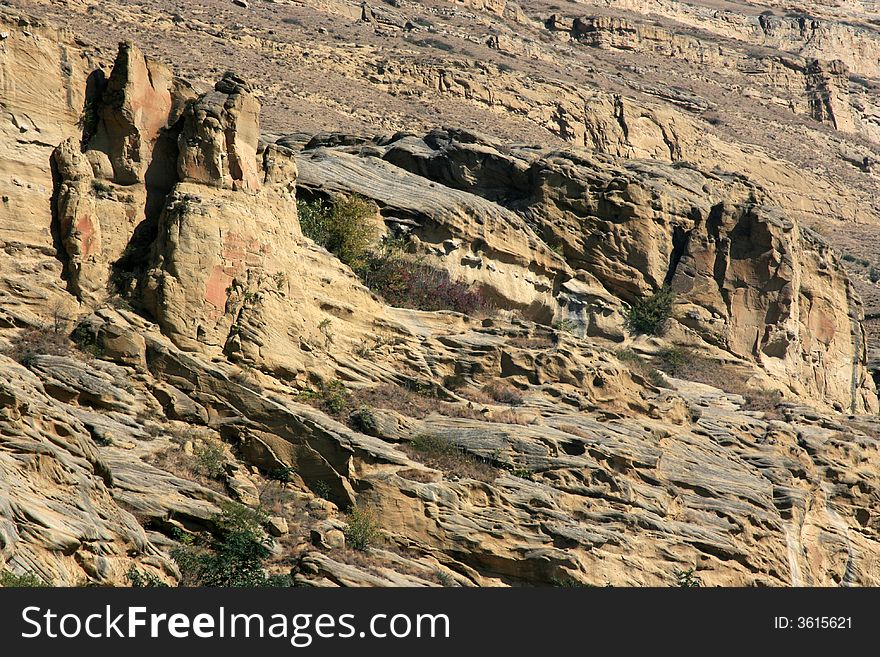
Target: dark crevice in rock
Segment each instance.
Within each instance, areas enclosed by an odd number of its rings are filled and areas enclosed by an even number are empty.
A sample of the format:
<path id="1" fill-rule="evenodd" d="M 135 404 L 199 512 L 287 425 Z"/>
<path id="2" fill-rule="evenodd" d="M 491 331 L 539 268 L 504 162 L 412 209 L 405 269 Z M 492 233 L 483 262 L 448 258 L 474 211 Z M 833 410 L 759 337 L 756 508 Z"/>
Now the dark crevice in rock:
<path id="1" fill-rule="evenodd" d="M 54 155 L 49 160 L 52 179 L 52 194 L 50 198 L 50 210 L 51 214 L 50 225 L 50 232 L 56 257 L 62 266 L 61 275 L 66 284 L 66 288 L 69 293 L 76 294 L 70 279 L 70 258 L 63 240 L 63 229 L 61 225 L 59 211 L 59 200 L 62 181 Z"/>
<path id="2" fill-rule="evenodd" d="M 677 270 L 679 263 L 686 252 L 693 231 L 684 229 L 680 226 L 674 226 L 672 240 L 672 248 L 667 272 L 664 281 L 664 285 L 670 285 Z"/>

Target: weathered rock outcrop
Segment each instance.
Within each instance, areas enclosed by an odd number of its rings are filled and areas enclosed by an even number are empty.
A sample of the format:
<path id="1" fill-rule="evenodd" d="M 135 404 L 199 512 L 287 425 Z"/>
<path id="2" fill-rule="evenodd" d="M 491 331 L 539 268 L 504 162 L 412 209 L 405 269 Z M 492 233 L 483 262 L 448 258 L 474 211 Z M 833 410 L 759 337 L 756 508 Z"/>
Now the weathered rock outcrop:
<path id="1" fill-rule="evenodd" d="M 815 213 L 830 202 L 821 191 L 804 200 L 796 192 L 809 178 L 783 184 L 791 169 L 771 163 L 760 179 L 681 162 L 687 152 L 727 154 L 679 114 L 604 94 L 594 104 L 574 103 L 577 112 L 597 111 L 594 151 L 503 144 L 467 131 L 446 130 L 371 139 L 335 135 L 259 138 L 259 105 L 249 83 L 230 73 L 202 94 L 130 46 L 122 46 L 106 85 L 71 41 L 31 23 L 0 52 L 1 71 L 18 70 L 15 57 L 45 66 L 57 91 L 78 80 L 67 99 L 45 110 L 57 123 L 51 147 L 25 137 L 22 108 L 39 108 L 40 86 L 6 88 L 0 145 L 23 184 L 2 187 L 25 213 L 0 212 L 0 569 L 36 573 L 50 584 L 123 584 L 131 566 L 172 583 L 181 577 L 170 553 L 182 532 L 212 531 L 219 507 L 233 500 L 269 508 L 268 530 L 278 541 L 268 568 L 303 585 L 674 585 L 676 571 L 693 568 L 707 585 L 877 585 L 880 581 L 880 443 L 876 418 L 833 411 L 876 411 L 876 391 L 867 376 L 858 300 L 838 259 L 792 208 Z M 485 291 L 501 308 L 490 318 L 392 308 L 364 287 L 350 269 L 301 234 L 296 208 L 297 186 L 316 196 L 356 192 L 375 201 L 376 213 L 363 219 L 409 240 L 409 250 Z M 667 283 L 678 292 L 675 321 L 665 339 L 630 336 L 622 324 L 627 305 Z M 383 543 L 361 554 L 346 547 L 346 512 L 354 504 L 375 511 Z M 535 81 L 536 99 L 514 104 L 522 86 L 511 87 L 509 108 L 543 119 L 554 84 Z M 204 470 L 198 458 L 207 444 L 223 467 Z M 729 168 L 764 157 L 736 149 Z M 470 80 L 452 75 L 449 89 L 466 96 Z M 471 9 L 502 11 L 513 3 L 473 3 Z M 423 448 L 433 443 L 448 446 L 439 460 Z"/>
<path id="2" fill-rule="evenodd" d="M 53 257 L 57 235 L 51 222 L 46 222 L 46 199 L 53 194 L 53 173 L 49 165 L 53 149 L 66 138 L 80 135 L 78 121 L 82 112 L 88 76 L 97 63 L 76 43 L 72 33 L 23 16 L 0 13 L 0 30 L 6 35 L 0 42 L 0 252 L 4 261 L 0 271 L 0 326 L 22 326 L 34 321 L 53 303 L 66 303 L 61 273 L 63 264 Z"/>
<path id="3" fill-rule="evenodd" d="M 708 66 L 721 75 L 744 76 L 751 84 L 748 93 L 763 96 L 774 103 L 779 100 L 768 94 L 785 93 L 790 108 L 844 132 L 862 131 L 870 135 L 874 130 L 869 112 L 859 116 L 859 125 L 850 95 L 849 68 L 840 58 L 829 61 L 807 57 L 768 55 L 735 41 L 718 41 L 701 32 L 685 34 L 657 25 L 644 25 L 625 18 L 604 15 L 567 18 L 554 14 L 545 21 L 548 29 L 591 47 L 611 50 L 632 51 L 685 61 L 697 66 Z M 694 111 L 707 111 L 708 103 L 668 89 L 664 91 L 642 87 L 647 92 Z"/>
<path id="4" fill-rule="evenodd" d="M 179 152 L 178 167 L 180 180 L 234 189 L 257 191 L 260 186 L 260 174 L 257 158 L 257 147 L 259 139 L 259 118 L 260 106 L 247 83 L 233 74 L 227 73 L 215 86 L 214 90 L 187 105 L 178 141 Z"/>
<path id="5" fill-rule="evenodd" d="M 120 47 L 110 76 L 105 82 L 100 68 L 91 77 L 91 85 L 84 104 L 81 139 L 70 138 L 54 151 L 53 161 L 58 177 L 55 198 L 56 229 L 64 249 L 67 280 L 70 288 L 80 299 L 101 300 L 114 288 L 119 290 L 128 284 L 119 269 L 121 260 L 136 260 L 145 240 L 149 240 L 155 227 L 156 216 L 176 179 L 174 169 L 177 153 L 171 133 L 185 102 L 195 94 L 187 85 L 175 80 L 169 68 L 145 57 L 136 46 L 124 42 Z"/>
<path id="6" fill-rule="evenodd" d="M 437 131 L 422 139 L 403 136 L 381 146 L 362 147 L 360 159 L 346 152 L 347 147 L 304 152 L 300 157 L 304 187 L 363 194 L 384 205 L 386 222 L 393 225 L 399 210 L 390 199 L 407 197 L 375 182 L 400 180 L 420 199 L 421 213 L 410 207 L 405 216 L 416 223 L 406 230 L 419 239 L 416 247 L 446 263 L 455 273 L 494 291 L 498 299 L 515 300 L 500 279 L 505 276 L 528 282 L 527 272 L 552 271 L 554 284 L 534 302 L 556 298 L 554 316 L 577 320 L 584 334 L 623 339 L 623 306 L 668 284 L 679 294 L 679 321 L 711 343 L 757 362 L 799 394 L 810 394 L 851 411 L 877 411 L 873 382 L 865 367 L 866 351 L 860 304 L 839 262 L 822 239 L 780 211 L 771 195 L 740 176 L 708 175 L 691 168 L 599 157 L 579 152 L 537 152 L 533 149 L 505 149 L 469 133 Z M 426 189 L 424 179 L 484 198 L 518 213 L 523 219 L 504 219 L 511 227 L 524 220 L 532 229 L 517 228 L 513 235 L 540 234 L 542 247 L 510 246 L 508 234 L 491 223 L 474 226 L 437 207 L 461 202 L 458 192 Z M 565 257 L 568 267 L 537 258 L 551 244 Z M 425 178 L 387 173 L 387 165 L 376 156 Z M 511 251 L 530 255 L 531 261 L 506 257 Z M 528 307 L 526 297 L 515 298 L 518 307 Z"/>

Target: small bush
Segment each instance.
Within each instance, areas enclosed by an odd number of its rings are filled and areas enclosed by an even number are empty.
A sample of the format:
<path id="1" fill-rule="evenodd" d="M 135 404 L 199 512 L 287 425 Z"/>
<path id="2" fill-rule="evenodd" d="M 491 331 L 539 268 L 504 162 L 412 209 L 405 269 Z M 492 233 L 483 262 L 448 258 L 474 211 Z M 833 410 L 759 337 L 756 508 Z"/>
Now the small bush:
<path id="1" fill-rule="evenodd" d="M 325 480 L 319 480 L 314 483 L 313 487 L 313 491 L 319 498 L 330 501 L 332 496 L 332 490 L 330 486 Z"/>
<path id="2" fill-rule="evenodd" d="M 214 519 L 217 529 L 215 536 L 199 544 L 184 544 L 172 551 L 172 556 L 181 570 L 181 584 L 187 586 L 234 587 L 287 586 L 291 584 L 289 577 L 268 576 L 263 564 L 271 554 L 272 540 L 262 528 L 267 519 L 263 511 L 235 503 L 228 503 L 221 506 L 222 511 Z"/>
<path id="3" fill-rule="evenodd" d="M 321 386 L 321 403 L 325 410 L 334 415 L 340 415 L 345 411 L 349 404 L 349 396 L 343 383 L 337 380 L 333 380 Z"/>
<path id="4" fill-rule="evenodd" d="M 676 578 L 677 586 L 683 588 L 702 587 L 702 580 L 695 573 L 693 568 L 685 570 L 678 570 L 674 573 Z"/>
<path id="5" fill-rule="evenodd" d="M 566 318 L 556 322 L 553 326 L 553 328 L 560 332 L 574 334 L 578 326 L 576 321 Z"/>
<path id="6" fill-rule="evenodd" d="M 592 588 L 592 586 L 579 581 L 568 575 L 564 575 L 560 576 L 555 576 L 551 578 L 550 583 L 551 586 L 559 588 Z"/>
<path id="7" fill-rule="evenodd" d="M 363 267 L 366 262 L 369 247 L 377 236 L 377 229 L 370 221 L 370 217 L 375 214 L 375 207 L 373 203 L 359 196 L 344 196 L 329 204 L 319 201 L 314 202 L 299 200 L 297 206 L 302 233 L 338 257 L 343 262 L 356 270 Z"/>
<path id="8" fill-rule="evenodd" d="M 318 328 L 324 339 L 324 347 L 328 352 L 335 340 L 335 334 L 332 328 L 332 320 L 325 318 L 318 324 Z"/>
<path id="9" fill-rule="evenodd" d="M 0 588 L 33 588 L 46 587 L 47 585 L 41 578 L 33 574 L 29 574 L 17 575 L 8 571 L 0 571 Z"/>
<path id="10" fill-rule="evenodd" d="M 378 523 L 372 509 L 361 507 L 352 507 L 347 518 L 347 527 L 344 533 L 347 546 L 356 550 L 367 551 L 377 542 L 380 536 Z"/>
<path id="11" fill-rule="evenodd" d="M 132 588 L 166 588 L 169 586 L 164 582 L 155 574 L 147 571 L 141 571 L 132 565 L 124 575 Z"/>
<path id="12" fill-rule="evenodd" d="M 294 467 L 279 467 L 269 471 L 266 476 L 268 480 L 284 483 L 288 483 L 292 481 L 292 477 L 296 470 Z"/>
<path id="13" fill-rule="evenodd" d="M 349 407 L 351 403 L 350 396 L 343 383 L 337 380 L 326 382 L 322 382 L 317 389 L 311 389 L 301 392 L 298 396 L 299 400 L 313 405 L 317 407 L 338 419 L 342 418 Z"/>
<path id="14" fill-rule="evenodd" d="M 70 337 L 76 345 L 80 352 L 92 358 L 101 358 L 105 355 L 103 348 L 99 342 L 96 332 L 87 323 L 80 323 L 73 331 Z"/>
<path id="15" fill-rule="evenodd" d="M 635 334 L 662 335 L 665 331 L 672 315 L 675 293 L 667 286 L 650 296 L 635 301 L 627 312 L 626 319 L 627 328 Z"/>
<path id="16" fill-rule="evenodd" d="M 286 286 L 288 280 L 287 275 L 284 271 L 279 271 L 272 275 L 272 279 L 275 284 L 276 288 L 279 292 L 282 292 Z"/>
<path id="17" fill-rule="evenodd" d="M 656 355 L 660 363 L 659 368 L 664 371 L 674 376 L 687 372 L 693 360 L 694 356 L 691 349 L 685 346 L 679 345 L 673 345 L 663 349 Z"/>
<path id="18" fill-rule="evenodd" d="M 25 367 L 29 367 L 34 364 L 36 356 L 45 355 L 52 355 L 65 356 L 70 355 L 73 345 L 71 341 L 64 333 L 48 328 L 32 328 L 19 334 L 11 340 L 11 346 L 5 353 Z"/>
<path id="19" fill-rule="evenodd" d="M 435 267 L 394 250 L 387 250 L 381 254 L 371 254 L 366 263 L 358 272 L 365 285 L 382 297 L 389 305 L 428 311 L 451 310 L 469 315 L 491 313 L 492 305 L 478 290 L 463 282 L 453 280 L 447 271 Z"/>
<path id="20" fill-rule="evenodd" d="M 482 387 L 484 392 L 497 402 L 510 405 L 521 405 L 524 400 L 523 395 L 515 388 L 509 384 L 499 381 L 494 381 Z"/>
<path id="21" fill-rule="evenodd" d="M 225 472 L 227 460 L 225 451 L 222 444 L 216 440 L 208 440 L 197 445 L 194 450 L 197 466 L 200 473 L 213 479 L 219 479 Z"/>
<path id="22" fill-rule="evenodd" d="M 355 430 L 368 435 L 377 436 L 379 433 L 378 424 L 373 409 L 369 406 L 363 405 L 351 412 L 349 419 L 349 425 Z"/>

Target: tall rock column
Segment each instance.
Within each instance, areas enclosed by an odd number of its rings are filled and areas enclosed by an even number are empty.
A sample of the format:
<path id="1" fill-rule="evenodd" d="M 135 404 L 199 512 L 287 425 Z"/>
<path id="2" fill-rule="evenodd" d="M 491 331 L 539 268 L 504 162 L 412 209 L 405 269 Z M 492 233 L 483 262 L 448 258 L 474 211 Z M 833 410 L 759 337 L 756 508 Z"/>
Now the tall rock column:
<path id="1" fill-rule="evenodd" d="M 181 180 L 209 185 L 226 189 L 257 191 L 260 187 L 260 170 L 257 158 L 260 104 L 253 95 L 247 82 L 232 73 L 226 73 L 222 79 L 216 83 L 214 90 L 189 105 L 184 114 L 184 121 L 178 144 L 180 155 L 178 161 L 178 172 Z"/>

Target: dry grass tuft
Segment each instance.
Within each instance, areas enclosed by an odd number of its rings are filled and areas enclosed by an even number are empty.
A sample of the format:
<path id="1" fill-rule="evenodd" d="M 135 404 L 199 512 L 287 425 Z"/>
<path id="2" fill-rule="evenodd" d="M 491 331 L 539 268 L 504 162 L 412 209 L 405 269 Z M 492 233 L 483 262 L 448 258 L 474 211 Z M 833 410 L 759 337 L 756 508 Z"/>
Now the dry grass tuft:
<path id="1" fill-rule="evenodd" d="M 425 434 L 414 437 L 410 443 L 403 446 L 402 450 L 415 460 L 440 471 L 463 478 L 472 479 L 489 483 L 495 480 L 499 473 L 498 469 L 478 457 L 467 452 L 447 439 L 437 435 Z"/>

